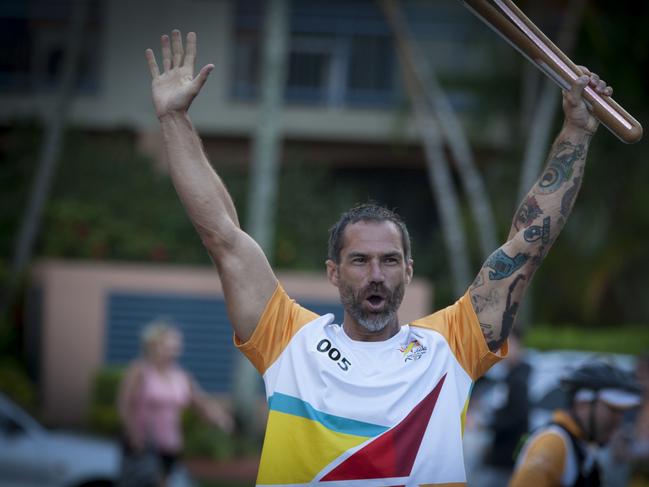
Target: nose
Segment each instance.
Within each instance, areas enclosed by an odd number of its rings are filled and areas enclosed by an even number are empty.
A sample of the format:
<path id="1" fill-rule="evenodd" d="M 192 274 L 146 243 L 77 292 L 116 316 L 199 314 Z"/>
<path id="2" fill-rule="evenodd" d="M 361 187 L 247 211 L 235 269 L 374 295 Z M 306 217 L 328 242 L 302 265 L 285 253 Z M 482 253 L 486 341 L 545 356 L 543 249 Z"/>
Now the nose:
<path id="1" fill-rule="evenodd" d="M 371 282 L 382 283 L 384 280 L 383 268 L 378 260 L 372 260 L 370 263 L 370 278 Z"/>

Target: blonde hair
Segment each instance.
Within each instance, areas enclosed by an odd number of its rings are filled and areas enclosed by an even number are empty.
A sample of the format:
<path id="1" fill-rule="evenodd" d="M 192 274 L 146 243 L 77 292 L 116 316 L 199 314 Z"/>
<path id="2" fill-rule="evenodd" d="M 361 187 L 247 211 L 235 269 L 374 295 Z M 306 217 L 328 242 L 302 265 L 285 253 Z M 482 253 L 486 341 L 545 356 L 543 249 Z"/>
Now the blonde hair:
<path id="1" fill-rule="evenodd" d="M 180 334 L 179 328 L 168 319 L 160 318 L 147 324 L 143 329 L 141 333 L 141 342 L 142 350 L 145 356 L 150 356 L 157 344 L 166 336 L 170 334 Z"/>

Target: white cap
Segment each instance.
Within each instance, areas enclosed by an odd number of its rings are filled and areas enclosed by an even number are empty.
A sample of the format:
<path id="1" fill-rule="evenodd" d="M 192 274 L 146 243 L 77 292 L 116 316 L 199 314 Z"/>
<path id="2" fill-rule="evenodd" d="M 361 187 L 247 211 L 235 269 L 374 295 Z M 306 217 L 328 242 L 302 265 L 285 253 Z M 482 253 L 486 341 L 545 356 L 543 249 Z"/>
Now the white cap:
<path id="1" fill-rule="evenodd" d="M 576 392 L 574 400 L 579 401 L 587 401 L 589 402 L 598 399 L 613 407 L 623 409 L 627 409 L 639 406 L 642 401 L 641 395 L 620 389 L 611 388 L 607 388 L 596 391 L 589 389 L 581 389 Z"/>

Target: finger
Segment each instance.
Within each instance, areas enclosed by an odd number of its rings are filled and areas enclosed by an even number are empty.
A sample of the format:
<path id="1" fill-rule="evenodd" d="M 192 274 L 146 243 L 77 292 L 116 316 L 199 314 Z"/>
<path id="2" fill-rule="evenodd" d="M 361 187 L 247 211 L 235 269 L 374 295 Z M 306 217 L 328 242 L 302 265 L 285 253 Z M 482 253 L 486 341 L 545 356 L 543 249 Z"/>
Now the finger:
<path id="1" fill-rule="evenodd" d="M 590 70 L 585 66 L 581 65 L 576 66 L 579 68 L 581 74 L 587 75 L 589 76 L 592 74 Z"/>
<path id="2" fill-rule="evenodd" d="M 179 30 L 175 29 L 172 32 L 171 44 L 172 52 L 172 67 L 180 67 L 182 62 L 183 54 L 183 48 L 181 34 Z"/>
<path id="3" fill-rule="evenodd" d="M 196 34 L 193 32 L 188 32 L 186 40 L 186 53 L 183 64 L 184 67 L 190 67 L 190 76 L 193 76 L 194 66 L 197 50 Z"/>
<path id="4" fill-rule="evenodd" d="M 161 42 L 163 62 L 163 67 L 165 72 L 171 68 L 171 52 L 169 36 L 163 35 L 161 38 Z"/>
<path id="5" fill-rule="evenodd" d="M 613 92 L 613 88 L 611 86 L 607 86 L 604 91 L 604 94 L 609 97 L 612 96 Z"/>
<path id="6" fill-rule="evenodd" d="M 145 49 L 145 56 L 147 60 L 150 73 L 153 79 L 157 78 L 160 75 L 158 66 L 153 51 L 150 49 Z"/>
<path id="7" fill-rule="evenodd" d="M 571 105 L 575 106 L 579 104 L 581 100 L 583 92 L 585 88 L 588 84 L 590 79 L 587 75 L 582 75 L 573 81 L 571 88 L 567 93 L 565 98 Z"/>
<path id="8" fill-rule="evenodd" d="M 590 75 L 589 83 L 592 87 L 596 89 L 600 81 L 600 77 L 596 73 L 592 73 L 592 71 Z"/>
<path id="9" fill-rule="evenodd" d="M 596 91 L 599 93 L 604 93 L 607 87 L 607 85 L 605 81 L 600 79 L 600 80 L 596 88 Z"/>
<path id="10" fill-rule="evenodd" d="M 197 93 L 199 91 L 205 83 L 210 73 L 214 68 L 214 64 L 208 64 L 202 68 L 196 77 L 193 81 L 194 87 Z"/>

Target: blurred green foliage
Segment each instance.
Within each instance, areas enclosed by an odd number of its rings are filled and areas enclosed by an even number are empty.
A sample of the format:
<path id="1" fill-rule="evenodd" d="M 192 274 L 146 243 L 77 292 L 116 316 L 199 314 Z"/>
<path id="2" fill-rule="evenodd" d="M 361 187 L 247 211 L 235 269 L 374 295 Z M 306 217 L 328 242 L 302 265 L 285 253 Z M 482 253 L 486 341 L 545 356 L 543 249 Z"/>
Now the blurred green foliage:
<path id="1" fill-rule="evenodd" d="M 168 178 L 152 167 L 150 160 L 138 154 L 135 149 L 133 135 L 125 132 L 90 134 L 72 130 L 68 132 L 49 200 L 44 213 L 43 223 L 35 255 L 56 257 L 208 263 L 208 259 L 190 223 L 186 218 Z M 30 125 L 15 125 L 1 135 L 4 162 L 0 171 L 0 198 L 3 205 L 0 218 L 3 230 L 0 234 L 0 269 L 6 269 L 8 256 L 12 256 L 15 234 L 19 226 L 19 219 L 26 204 L 31 182 L 38 159 L 36 151 L 41 142 L 41 131 Z"/>
<path id="2" fill-rule="evenodd" d="M 119 415 L 117 405 L 117 398 L 119 386 L 125 372 L 125 367 L 115 367 L 103 367 L 96 373 L 92 384 L 88 414 L 88 424 L 91 430 L 96 433 L 101 435 L 115 437 L 119 436 L 121 432 Z"/>
<path id="3" fill-rule="evenodd" d="M 184 213 L 167 176 L 153 167 L 150 160 L 138 154 L 132 134 L 119 132 L 115 133 L 89 134 L 71 131 L 68 135 L 50 200 L 46 211 L 43 232 L 39 247 L 40 255 L 62 257 L 129 260 L 174 261 L 189 263 L 205 263 L 209 262 L 199 240 Z"/>
<path id="4" fill-rule="evenodd" d="M 4 358 L 0 360 L 0 392 L 4 393 L 16 403 L 23 407 L 26 410 L 33 414 L 37 412 L 36 395 L 36 389 L 34 384 L 30 379 L 19 362 L 10 358 Z"/>
<path id="5" fill-rule="evenodd" d="M 212 459 L 221 461 L 236 458 L 258 456 L 261 451 L 262 439 L 253 437 L 247 438 L 236 432 L 230 435 L 207 423 L 192 409 L 187 409 L 183 415 L 184 447 L 184 456 L 188 457 Z"/>
<path id="6" fill-rule="evenodd" d="M 526 332 L 524 340 L 526 346 L 541 350 L 575 350 L 610 353 L 619 353 L 635 355 L 647 353 L 649 341 L 649 327 L 645 325 L 614 326 L 593 328 L 580 327 L 573 325 L 535 325 Z"/>

